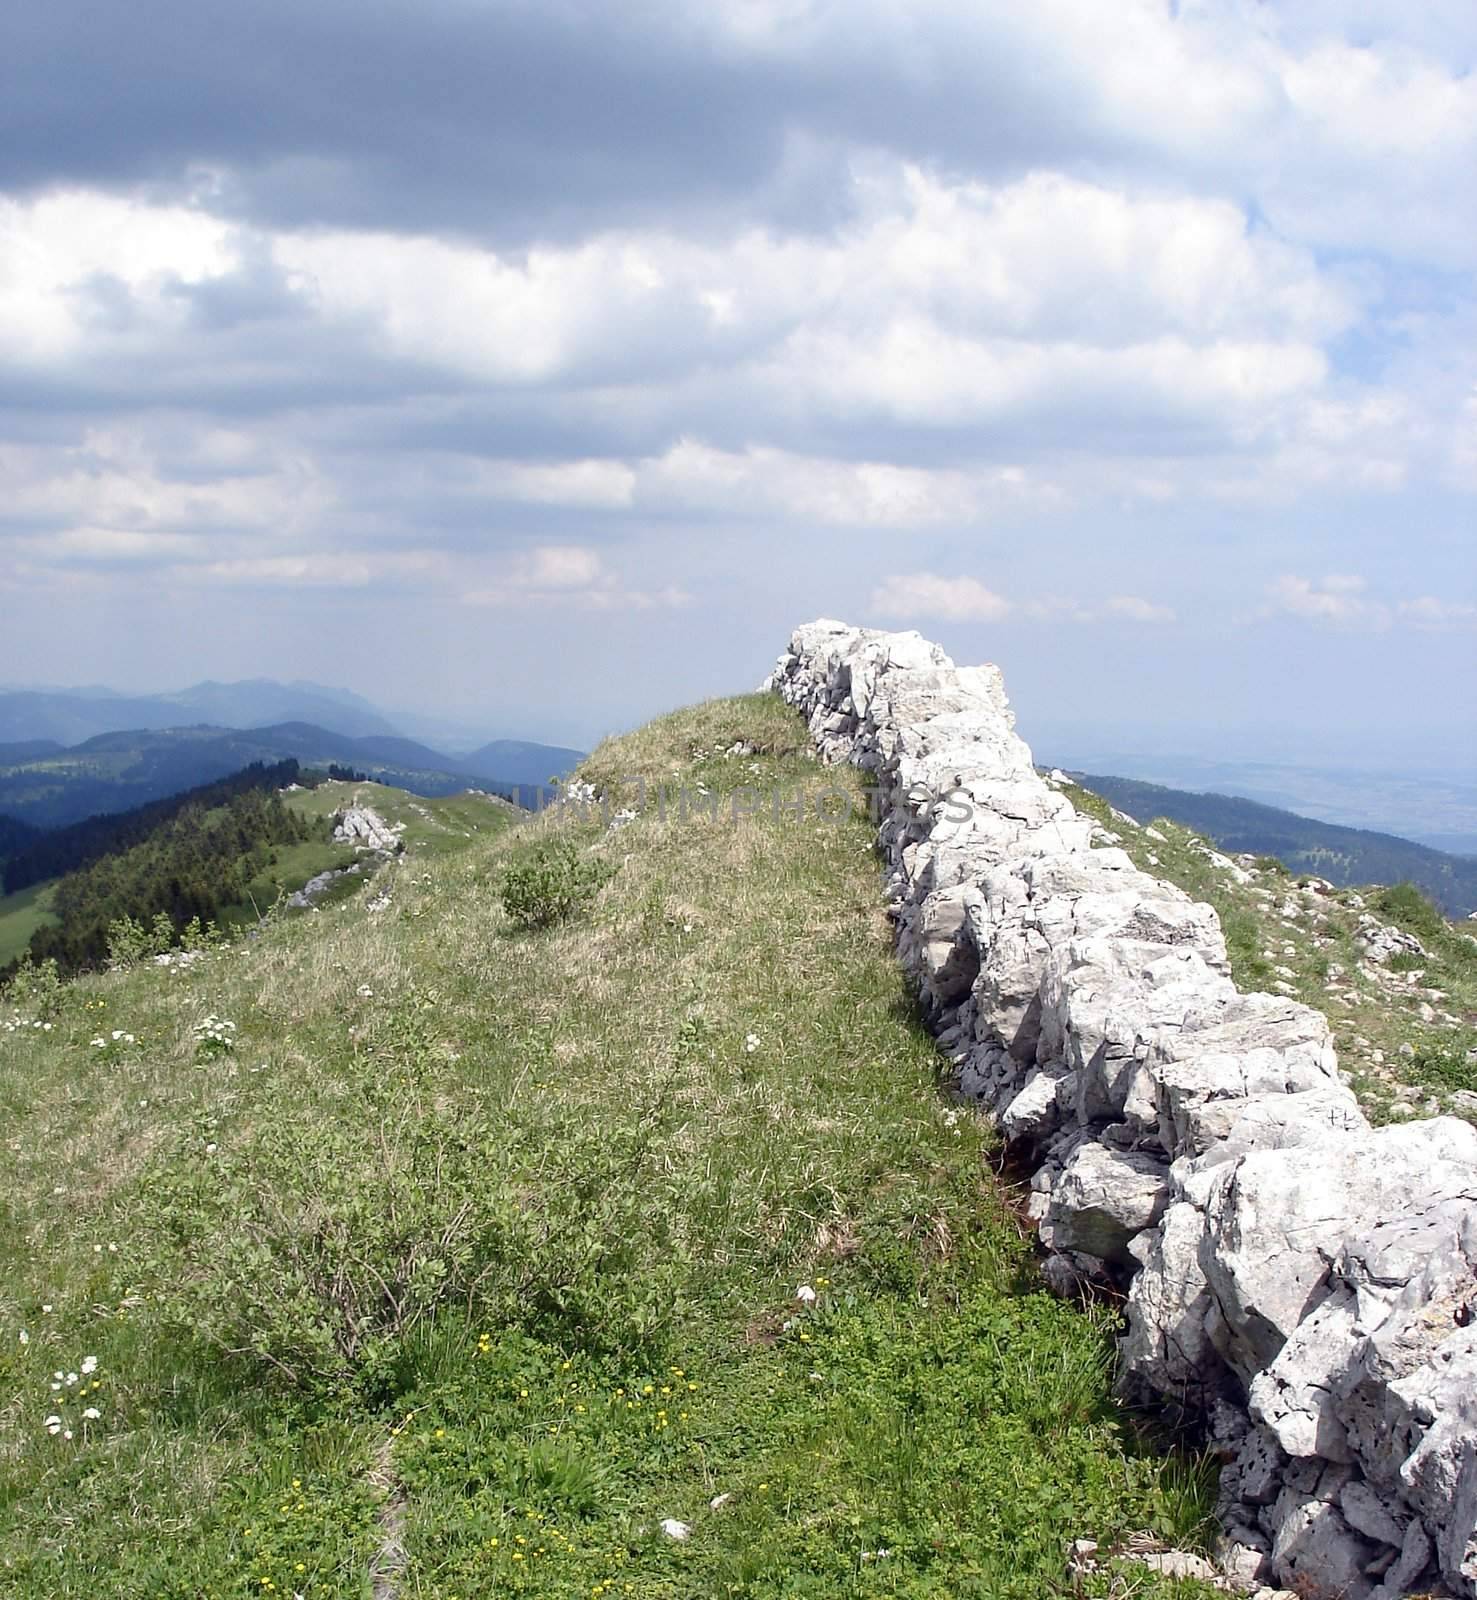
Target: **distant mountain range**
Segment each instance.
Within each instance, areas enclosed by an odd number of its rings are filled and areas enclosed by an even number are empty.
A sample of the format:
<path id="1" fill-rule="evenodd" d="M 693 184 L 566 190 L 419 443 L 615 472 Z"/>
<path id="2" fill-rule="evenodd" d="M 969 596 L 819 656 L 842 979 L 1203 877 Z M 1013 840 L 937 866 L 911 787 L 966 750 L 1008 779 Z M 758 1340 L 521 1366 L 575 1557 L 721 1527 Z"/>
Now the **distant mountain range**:
<path id="1" fill-rule="evenodd" d="M 1341 886 L 1408 881 L 1418 885 L 1452 916 L 1465 916 L 1477 909 L 1477 858 L 1446 853 L 1391 834 L 1323 822 L 1244 798 L 1180 790 L 1116 776 L 1073 772 L 1071 778 L 1142 824 L 1162 816 L 1199 831 L 1228 852 L 1275 856 L 1295 872 L 1309 872 Z"/>
<path id="2" fill-rule="evenodd" d="M 256 679 L 233 683 L 204 682 L 174 693 L 134 696 L 96 687 L 84 689 L 7 689 L 0 693 L 0 815 L 43 829 L 68 825 L 94 814 L 120 811 L 225 777 L 256 761 L 271 763 L 291 756 L 306 766 L 345 765 L 417 794 L 442 796 L 475 786 L 508 795 L 517 787 L 542 786 L 572 770 L 584 752 L 526 741 L 498 739 L 454 757 L 403 735 L 386 715 L 356 692 L 303 681 Z"/>
<path id="3" fill-rule="evenodd" d="M 368 701 L 351 691 L 300 681 L 285 683 L 262 679 L 232 683 L 203 682 L 175 693 L 131 697 L 98 690 L 10 690 L 0 694 L 0 745 L 45 740 L 69 747 L 104 733 L 138 730 L 159 730 L 201 723 L 228 729 L 259 728 L 289 722 L 307 722 L 352 737 L 396 734 L 396 728 Z"/>
<path id="4" fill-rule="evenodd" d="M 307 767 L 349 766 L 385 783 L 429 797 L 480 788 L 537 805 L 537 788 L 576 765 L 580 751 L 516 741 L 497 741 L 455 760 L 415 741 L 391 733 L 354 737 L 307 722 L 293 721 L 246 730 L 199 726 L 106 732 L 71 746 L 29 740 L 0 747 L 0 815 L 41 829 L 68 826 L 94 814 L 121 811 L 225 777 L 256 761 L 270 764 L 291 756 Z"/>

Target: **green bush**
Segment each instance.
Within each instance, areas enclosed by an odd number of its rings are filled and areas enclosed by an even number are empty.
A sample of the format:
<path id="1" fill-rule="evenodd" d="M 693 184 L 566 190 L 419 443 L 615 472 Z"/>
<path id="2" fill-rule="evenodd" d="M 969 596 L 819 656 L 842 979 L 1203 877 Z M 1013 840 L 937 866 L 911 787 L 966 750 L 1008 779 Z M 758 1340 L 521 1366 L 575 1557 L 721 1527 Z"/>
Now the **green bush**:
<path id="1" fill-rule="evenodd" d="M 161 911 L 156 913 L 150 928 L 128 915 L 108 923 L 107 931 L 108 965 L 116 970 L 126 969 L 146 959 L 169 951 L 175 942 L 174 924 L 166 912 Z M 198 929 L 200 920 L 196 917 L 192 924 Z"/>
<path id="2" fill-rule="evenodd" d="M 506 866 L 498 887 L 500 901 L 509 918 L 520 927 L 531 929 L 546 927 L 566 919 L 589 903 L 616 871 L 610 864 L 582 855 L 575 845 L 565 839 L 539 845 L 521 859 Z"/>
<path id="3" fill-rule="evenodd" d="M 28 1013 L 30 1017 L 45 1021 L 55 1018 L 61 1010 L 63 985 L 55 959 L 47 959 L 35 964 L 28 952 L 22 957 L 9 981 L 5 991 L 10 1004 L 15 1010 Z"/>

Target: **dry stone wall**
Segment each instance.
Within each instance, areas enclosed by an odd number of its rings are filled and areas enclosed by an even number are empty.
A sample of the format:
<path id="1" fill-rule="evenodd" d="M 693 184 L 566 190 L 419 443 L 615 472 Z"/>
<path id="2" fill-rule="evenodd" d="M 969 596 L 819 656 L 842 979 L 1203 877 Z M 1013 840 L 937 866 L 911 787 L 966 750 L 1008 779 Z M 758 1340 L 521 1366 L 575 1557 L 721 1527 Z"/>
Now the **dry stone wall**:
<path id="1" fill-rule="evenodd" d="M 1031 1208 L 1056 1288 L 1104 1277 L 1128 1286 L 1120 1378 L 1124 1393 L 1202 1416 L 1222 1452 L 1223 1567 L 1249 1587 L 1276 1581 L 1301 1595 L 1373 1600 L 1443 1590 L 1477 1600 L 1477 1129 L 1453 1117 L 1372 1129 L 1341 1078 L 1324 1016 L 1287 998 L 1237 992 L 1214 910 L 1138 870 L 1121 849 L 1093 847 L 1093 826 L 1035 772 L 994 667 L 960 667 L 916 633 L 881 633 L 821 620 L 798 629 L 767 685 L 804 713 L 823 757 L 865 768 L 884 793 L 882 844 L 900 952 L 964 1090 L 987 1106 L 1033 1167 Z"/>

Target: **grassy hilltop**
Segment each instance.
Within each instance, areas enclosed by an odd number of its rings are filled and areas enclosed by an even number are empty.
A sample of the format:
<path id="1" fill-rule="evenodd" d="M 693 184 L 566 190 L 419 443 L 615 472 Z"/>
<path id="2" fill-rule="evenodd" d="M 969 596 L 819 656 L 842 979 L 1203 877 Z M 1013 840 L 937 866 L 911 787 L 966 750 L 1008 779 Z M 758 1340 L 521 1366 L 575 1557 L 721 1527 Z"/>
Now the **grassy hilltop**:
<path id="1" fill-rule="evenodd" d="M 309 838 L 271 846 L 259 868 L 243 880 L 240 899 L 220 905 L 214 920 L 224 928 L 240 928 L 254 923 L 281 898 L 289 896 L 317 875 L 353 866 L 358 858 L 353 847 L 332 840 L 330 818 L 354 804 L 370 807 L 383 817 L 419 855 L 438 855 L 461 847 L 479 833 L 508 826 L 521 812 L 499 797 L 471 791 L 444 797 L 424 797 L 373 781 L 330 781 L 313 788 L 296 788 L 285 794 L 286 809 L 311 823 Z M 52 905 L 60 879 L 50 877 L 0 897 L 0 969 L 24 954 L 36 929 L 59 922 Z M 324 898 L 330 900 L 363 887 L 361 878 L 348 878 L 330 885 Z M 147 851 L 159 835 L 150 832 L 157 825 L 147 818 L 140 820 L 138 841 Z M 104 837 L 97 846 L 97 854 L 116 857 L 130 846 Z M 202 826 L 219 822 L 225 813 L 219 806 L 207 803 L 199 812 Z M 130 813 L 96 820 L 108 824 L 139 816 Z M 174 799 L 190 800 L 197 790 Z"/>
<path id="2" fill-rule="evenodd" d="M 767 811 L 735 821 L 703 813 L 562 826 L 611 877 L 584 915 L 542 932 L 513 926 L 498 903 L 499 877 L 560 825 L 547 818 L 412 846 L 362 893 L 183 965 L 138 967 L 14 993 L 0 1026 L 4 1230 L 0 1232 L 0 1594 L 19 1597 L 435 1597 L 990 1596 L 1190 1593 L 1147 1575 L 1065 1577 L 1072 1539 L 1193 1541 L 1204 1532 L 1212 1476 L 1110 1403 L 1111 1321 L 1044 1296 L 986 1129 L 951 1099 L 892 958 L 868 824 Z M 599 782 L 632 772 L 711 794 L 857 783 L 812 762 L 803 727 L 779 701 L 754 696 L 682 712 L 596 751 L 585 771 Z"/>

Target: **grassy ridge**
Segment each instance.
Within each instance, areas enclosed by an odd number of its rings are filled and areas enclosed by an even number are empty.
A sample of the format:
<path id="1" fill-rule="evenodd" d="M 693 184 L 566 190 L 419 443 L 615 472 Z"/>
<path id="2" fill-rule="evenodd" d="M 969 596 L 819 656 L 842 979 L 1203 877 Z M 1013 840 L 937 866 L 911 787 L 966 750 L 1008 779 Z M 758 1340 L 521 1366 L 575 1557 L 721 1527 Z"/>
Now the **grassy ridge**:
<path id="1" fill-rule="evenodd" d="M 1110 1328 L 1039 1293 L 983 1127 L 950 1099 L 892 959 L 868 825 L 769 815 L 571 824 L 575 839 L 617 869 L 588 918 L 544 933 L 515 932 L 496 903 L 497 874 L 551 819 L 395 863 L 377 881 L 389 905 L 350 901 L 177 969 L 88 976 L 48 1002 L 51 1029 L 0 1029 L 0 1198 L 0 1591 L 19 1596 L 575 1596 L 1031 1596 L 1106 1592 L 1107 1579 L 1065 1580 L 1066 1545 L 1077 1536 L 1191 1538 L 1204 1524 L 1209 1474 L 1194 1461 L 1163 1454 L 1109 1403 Z M 854 781 L 811 764 L 800 725 L 775 701 L 753 697 L 683 712 L 596 752 L 589 769 L 730 791 Z M 1138 1576 L 1134 1594 L 1190 1593 Z"/>

